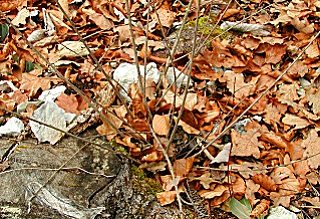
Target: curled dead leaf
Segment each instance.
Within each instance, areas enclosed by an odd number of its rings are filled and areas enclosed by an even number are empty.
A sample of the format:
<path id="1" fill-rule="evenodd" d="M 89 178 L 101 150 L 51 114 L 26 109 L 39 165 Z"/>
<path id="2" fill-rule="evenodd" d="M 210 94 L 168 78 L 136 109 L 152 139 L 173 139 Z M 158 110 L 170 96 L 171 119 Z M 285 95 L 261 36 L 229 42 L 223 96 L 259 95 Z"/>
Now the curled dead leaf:
<path id="1" fill-rule="evenodd" d="M 253 176 L 252 175 L 252 180 L 257 184 L 258 184 L 268 191 L 270 192 L 271 191 L 276 191 L 278 187 L 277 186 L 273 179 L 271 177 L 264 174 L 257 174 Z"/>
<path id="2" fill-rule="evenodd" d="M 201 190 L 199 193 L 199 195 L 203 198 L 207 199 L 211 199 L 213 198 L 222 196 L 224 192 L 225 192 L 229 189 L 223 185 L 218 185 L 212 190 Z"/>
<path id="3" fill-rule="evenodd" d="M 250 215 L 250 217 L 258 217 L 262 215 L 268 210 L 270 205 L 270 201 L 268 200 L 263 199 L 252 211 Z"/>

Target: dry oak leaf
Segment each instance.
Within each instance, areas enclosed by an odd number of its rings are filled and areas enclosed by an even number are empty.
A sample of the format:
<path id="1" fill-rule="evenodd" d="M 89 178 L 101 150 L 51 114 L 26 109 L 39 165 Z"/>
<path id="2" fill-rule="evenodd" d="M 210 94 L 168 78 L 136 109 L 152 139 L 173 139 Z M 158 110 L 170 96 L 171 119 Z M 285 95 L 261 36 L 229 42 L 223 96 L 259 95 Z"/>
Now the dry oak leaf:
<path id="1" fill-rule="evenodd" d="M 232 190 L 234 195 L 238 195 L 241 196 L 245 194 L 246 189 L 246 185 L 244 179 L 240 176 L 236 174 L 230 174 L 231 178 L 231 184 Z"/>
<path id="2" fill-rule="evenodd" d="M 287 106 L 283 104 L 276 102 L 274 103 L 270 103 L 270 104 L 266 106 L 265 112 L 266 112 L 264 116 L 264 121 L 269 124 L 271 125 L 276 123 L 280 121 L 283 113 L 287 110 Z"/>
<path id="3" fill-rule="evenodd" d="M 254 205 L 257 200 L 256 201 L 255 193 L 259 191 L 260 187 L 261 186 L 257 184 L 252 180 L 248 179 L 247 181 L 246 179 L 246 186 L 245 197 L 250 201 L 251 205 Z"/>
<path id="4" fill-rule="evenodd" d="M 164 8 L 158 8 L 156 12 L 151 15 L 152 19 L 156 21 L 157 21 L 157 24 L 160 20 L 161 25 L 167 27 L 171 27 L 174 21 L 176 15 L 172 10 L 168 10 Z M 157 14 L 160 15 L 159 18 L 160 19 L 158 22 L 158 17 Z"/>
<path id="5" fill-rule="evenodd" d="M 38 91 L 39 89 L 46 90 L 50 89 L 51 85 L 51 81 L 52 82 L 55 84 L 63 80 L 57 78 L 43 77 L 39 77 L 35 75 L 28 73 L 23 73 L 22 75 L 22 79 L 21 83 L 20 90 L 28 90 L 29 92 L 29 97 L 33 97 Z"/>
<path id="6" fill-rule="evenodd" d="M 228 190 L 224 192 L 221 196 L 213 198 L 214 199 L 210 201 L 210 206 L 217 206 L 227 201 L 231 196 L 230 191 Z"/>
<path id="7" fill-rule="evenodd" d="M 285 114 L 285 116 L 282 120 L 283 123 L 287 125 L 295 127 L 293 129 L 295 130 L 304 128 L 310 125 L 310 122 L 308 120 L 304 119 L 292 114 L 287 114 L 289 113 Z"/>
<path id="8" fill-rule="evenodd" d="M 245 81 L 244 75 L 241 73 L 236 73 L 232 71 L 226 71 L 224 75 L 224 78 L 226 78 L 227 84 L 227 86 L 230 92 L 234 94 L 236 98 L 242 99 L 249 96 L 254 90 L 259 77 L 253 77 L 251 81 L 247 83 Z"/>
<path id="9" fill-rule="evenodd" d="M 320 163 L 320 157 L 318 156 L 320 152 L 320 138 L 315 130 L 311 130 L 309 134 L 308 135 L 307 139 L 304 140 L 301 144 L 302 147 L 306 149 L 303 155 L 305 157 L 303 158 L 310 157 L 308 160 L 308 165 L 309 163 L 310 168 L 316 169 L 319 167 Z"/>
<path id="10" fill-rule="evenodd" d="M 163 206 L 173 203 L 176 197 L 176 191 L 164 191 L 166 192 L 161 192 L 156 194 L 156 196 L 161 206 Z"/>
<path id="11" fill-rule="evenodd" d="M 246 132 L 242 134 L 241 134 L 234 130 L 231 131 L 231 135 L 232 141 L 233 146 L 231 152 L 231 156 L 243 156 L 241 157 L 248 156 L 252 156 L 256 158 L 260 158 L 260 153 L 259 146 L 261 145 L 258 140 L 258 138 L 260 134 L 257 129 L 251 129 Z"/>
<path id="12" fill-rule="evenodd" d="M 302 185 L 301 185 L 300 181 L 296 178 L 293 172 L 287 167 L 279 167 L 275 169 L 274 170 L 270 176 L 275 182 L 278 186 L 279 190 L 276 192 L 272 192 L 270 193 L 270 197 L 276 206 L 277 205 L 282 205 L 287 208 L 290 204 L 290 200 L 294 195 L 302 190 L 304 186 Z"/>
<path id="13" fill-rule="evenodd" d="M 208 189 L 210 188 L 210 184 L 213 183 L 218 183 L 218 181 L 214 180 L 211 175 L 210 173 L 206 173 L 204 174 L 199 177 L 194 178 L 191 180 L 200 180 L 200 184 L 205 188 L 203 189 Z"/>
<path id="14" fill-rule="evenodd" d="M 175 104 L 175 107 L 179 107 L 182 106 L 183 103 L 186 110 L 192 111 L 197 103 L 198 101 L 197 94 L 195 93 L 188 93 L 186 97 L 185 102 L 183 102 L 184 96 L 182 95 L 176 95 L 178 94 L 171 91 L 168 91 L 164 97 L 164 98 L 166 102 L 171 104 Z"/>
<path id="15" fill-rule="evenodd" d="M 180 180 L 180 177 L 177 177 L 173 180 L 171 175 L 162 175 L 164 176 L 160 176 L 162 187 L 165 191 L 171 191 L 174 187 L 178 185 Z"/>
<path id="16" fill-rule="evenodd" d="M 295 196 L 289 191 L 281 190 L 277 192 L 271 192 L 270 194 L 270 198 L 275 206 L 282 205 L 285 207 L 289 207 L 290 205 L 290 199 Z"/>
<path id="17" fill-rule="evenodd" d="M 147 162 L 154 162 L 162 160 L 163 156 L 156 151 L 154 151 L 142 157 L 141 160 Z"/>
<path id="18" fill-rule="evenodd" d="M 112 21 L 108 19 L 107 18 L 107 17 L 102 14 L 97 13 L 97 12 L 92 9 L 84 9 L 83 7 L 82 12 L 87 15 L 88 15 L 90 20 L 94 22 L 99 28 L 103 30 L 107 30 L 111 29 L 114 25 Z"/>
<path id="19" fill-rule="evenodd" d="M 305 18 L 301 20 L 298 19 L 300 18 L 294 17 L 291 21 L 291 23 L 295 28 L 301 32 L 305 33 L 306 34 L 312 34 L 314 31 L 314 24 L 312 23 L 310 24 L 308 20 L 306 19 L 308 18 Z"/>
<path id="20" fill-rule="evenodd" d="M 298 85 L 295 83 L 291 84 L 284 84 L 280 87 L 278 92 L 277 93 L 278 100 L 282 103 L 286 103 L 296 101 L 294 100 L 299 100 L 299 95 L 298 97 L 297 90 L 299 89 L 299 85 Z"/>
<path id="21" fill-rule="evenodd" d="M 307 48 L 305 52 L 308 57 L 311 58 L 315 58 L 320 56 L 320 52 L 318 44 L 315 40 L 311 45 L 311 46 Z"/>
<path id="22" fill-rule="evenodd" d="M 310 106 L 312 106 L 312 110 L 315 115 L 316 113 L 316 115 L 320 113 L 320 89 L 316 88 L 311 88 L 306 90 L 306 97 L 308 101 Z"/>
<path id="23" fill-rule="evenodd" d="M 265 51 L 266 53 L 266 63 L 275 64 L 276 64 L 281 61 L 282 57 L 284 56 L 286 52 L 287 46 L 279 44 L 271 45 L 269 43 L 269 46 L 267 46 Z"/>
<path id="24" fill-rule="evenodd" d="M 297 60 L 288 71 L 287 75 L 292 78 L 300 77 L 304 77 L 309 71 L 309 69 L 307 65 L 302 61 L 301 60 Z"/>
<path id="25" fill-rule="evenodd" d="M 200 131 L 196 129 L 188 124 L 181 120 L 180 119 L 178 125 L 181 126 L 184 131 L 189 134 L 194 135 L 199 135 Z M 175 121 L 177 121 L 176 117 L 175 116 Z"/>
<path id="26" fill-rule="evenodd" d="M 279 167 L 274 169 L 270 176 L 278 186 L 279 190 L 284 190 L 293 194 L 301 190 L 300 182 L 299 181 L 291 170 L 287 167 Z"/>
<path id="27" fill-rule="evenodd" d="M 69 95 L 63 93 L 57 98 L 56 103 L 59 107 L 63 109 L 67 112 L 71 113 L 75 113 L 75 114 L 79 115 L 80 112 L 79 112 L 77 108 L 78 108 L 78 101 L 76 97 L 77 96 L 73 94 Z"/>
<path id="28" fill-rule="evenodd" d="M 319 184 L 320 182 L 320 175 L 314 171 L 306 175 L 306 177 L 308 181 L 309 182 L 314 185 Z"/>

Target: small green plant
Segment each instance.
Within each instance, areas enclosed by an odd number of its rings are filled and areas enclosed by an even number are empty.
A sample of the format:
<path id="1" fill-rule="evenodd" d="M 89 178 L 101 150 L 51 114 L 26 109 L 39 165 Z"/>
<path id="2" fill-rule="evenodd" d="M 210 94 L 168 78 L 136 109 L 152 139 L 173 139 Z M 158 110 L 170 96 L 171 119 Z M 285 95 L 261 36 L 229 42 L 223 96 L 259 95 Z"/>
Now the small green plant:
<path id="1" fill-rule="evenodd" d="M 3 42 L 4 40 L 7 36 L 9 32 L 9 26 L 6 24 L 1 24 L 0 27 L 0 42 Z"/>
<path id="2" fill-rule="evenodd" d="M 35 66 L 33 62 L 27 61 L 25 65 L 25 70 L 26 72 L 30 72 L 30 71 L 34 70 Z"/>
<path id="3" fill-rule="evenodd" d="M 240 201 L 232 197 L 228 202 L 230 209 L 233 215 L 234 214 L 237 218 L 242 219 L 251 219 L 250 214 L 252 210 L 251 204 L 250 203 L 248 199 L 244 198 L 243 197 Z"/>

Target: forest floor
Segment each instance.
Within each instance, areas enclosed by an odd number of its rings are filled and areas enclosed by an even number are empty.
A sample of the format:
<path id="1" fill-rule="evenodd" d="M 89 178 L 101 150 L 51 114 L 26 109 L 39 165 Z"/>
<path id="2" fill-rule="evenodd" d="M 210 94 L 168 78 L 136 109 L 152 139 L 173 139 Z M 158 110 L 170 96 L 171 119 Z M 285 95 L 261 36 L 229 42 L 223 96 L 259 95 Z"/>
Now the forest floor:
<path id="1" fill-rule="evenodd" d="M 201 1 L 167 0 L 141 1 L 117 0 L 52 0 L 46 1 L 0 0 L 0 119 L 1 153 L 0 168 L 2 191 L 0 203 L 14 207 L 16 203 L 38 203 L 40 209 L 47 207 L 63 215 L 76 218 L 92 218 L 96 216 L 103 218 L 234 218 L 262 218 L 266 217 L 309 218 L 319 217 L 320 113 L 320 55 L 319 0 L 274 1 L 252 0 L 248 1 L 234 0 Z M 6 208 L 0 207 L 2 215 Z"/>

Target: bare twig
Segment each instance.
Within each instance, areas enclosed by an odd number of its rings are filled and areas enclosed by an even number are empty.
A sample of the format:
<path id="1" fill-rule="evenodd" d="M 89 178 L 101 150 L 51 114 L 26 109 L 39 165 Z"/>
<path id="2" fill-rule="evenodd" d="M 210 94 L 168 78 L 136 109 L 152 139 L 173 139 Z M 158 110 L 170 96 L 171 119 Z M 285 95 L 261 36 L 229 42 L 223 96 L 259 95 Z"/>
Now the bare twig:
<path id="1" fill-rule="evenodd" d="M 219 139 L 229 131 L 246 113 L 248 113 L 251 108 L 263 97 L 280 81 L 283 76 L 287 74 L 289 70 L 302 56 L 306 50 L 306 49 L 310 47 L 311 45 L 317 38 L 320 34 L 320 31 L 318 31 L 312 38 L 308 44 L 298 55 L 293 61 L 283 72 L 283 73 L 278 76 L 272 84 L 255 99 L 239 116 L 232 122 L 216 137 L 208 143 L 207 142 L 207 146 L 201 150 L 196 154 L 193 156 L 197 156 L 200 154 L 207 148 Z"/>

